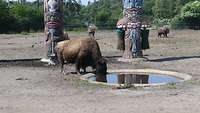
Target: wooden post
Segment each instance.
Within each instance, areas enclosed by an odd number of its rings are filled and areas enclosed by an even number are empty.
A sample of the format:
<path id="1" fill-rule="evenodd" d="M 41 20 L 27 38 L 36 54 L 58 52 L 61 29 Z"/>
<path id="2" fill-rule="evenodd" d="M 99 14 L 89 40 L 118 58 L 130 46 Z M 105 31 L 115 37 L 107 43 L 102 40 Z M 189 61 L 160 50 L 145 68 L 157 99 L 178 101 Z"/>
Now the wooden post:
<path id="1" fill-rule="evenodd" d="M 55 63 L 57 60 L 57 56 L 55 50 L 55 46 L 57 43 L 58 42 L 64 40 L 64 36 L 63 32 L 64 26 L 63 17 L 63 0 L 44 0 L 44 20 L 45 28 L 46 40 L 48 47 L 47 57 L 53 62 Z"/>
<path id="2" fill-rule="evenodd" d="M 124 29 L 125 29 L 125 50 L 123 56 L 123 58 L 129 59 L 133 58 L 142 57 L 141 40 L 141 35 L 140 37 L 141 31 L 141 20 L 140 16 L 142 12 L 142 10 L 143 0 L 123 0 L 123 6 L 124 10 L 123 11 L 124 18 L 128 19 L 127 20 L 127 22 Z"/>

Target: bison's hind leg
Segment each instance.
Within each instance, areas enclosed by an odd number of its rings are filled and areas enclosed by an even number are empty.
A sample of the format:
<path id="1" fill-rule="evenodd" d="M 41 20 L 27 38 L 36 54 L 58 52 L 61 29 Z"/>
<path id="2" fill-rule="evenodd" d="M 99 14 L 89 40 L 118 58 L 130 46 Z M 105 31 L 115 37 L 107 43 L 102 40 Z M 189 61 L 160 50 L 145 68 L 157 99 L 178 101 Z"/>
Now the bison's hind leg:
<path id="1" fill-rule="evenodd" d="M 61 73 L 63 73 L 64 65 L 64 61 L 60 62 Z"/>
<path id="2" fill-rule="evenodd" d="M 158 34 L 158 38 L 161 38 L 161 35 L 163 34 L 159 33 Z"/>
<path id="3" fill-rule="evenodd" d="M 84 66 L 82 67 L 83 71 L 83 74 L 86 74 L 86 66 Z"/>
<path id="4" fill-rule="evenodd" d="M 166 32 L 165 35 L 166 39 L 168 36 Z"/>

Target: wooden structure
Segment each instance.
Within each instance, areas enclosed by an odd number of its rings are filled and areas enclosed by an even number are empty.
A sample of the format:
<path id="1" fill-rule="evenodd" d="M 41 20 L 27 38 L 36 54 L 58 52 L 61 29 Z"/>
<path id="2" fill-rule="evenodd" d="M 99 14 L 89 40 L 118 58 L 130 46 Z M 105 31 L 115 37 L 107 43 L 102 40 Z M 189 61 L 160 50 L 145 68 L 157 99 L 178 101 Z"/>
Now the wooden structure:
<path id="1" fill-rule="evenodd" d="M 130 59 L 140 57 L 142 57 L 141 40 L 141 16 L 143 9 L 142 11 L 143 0 L 123 0 L 123 13 L 124 17 L 122 18 L 126 18 L 127 21 L 125 25 L 123 25 L 123 26 L 125 30 L 125 50 L 123 56 L 123 58 Z"/>
<path id="2" fill-rule="evenodd" d="M 63 13 L 63 0 L 44 0 L 44 20 L 45 28 L 46 40 L 48 47 L 47 57 L 52 61 L 53 61 L 54 63 L 57 58 L 57 56 L 55 52 L 55 47 L 56 43 L 63 40 L 64 39 L 63 28 L 64 30 Z"/>

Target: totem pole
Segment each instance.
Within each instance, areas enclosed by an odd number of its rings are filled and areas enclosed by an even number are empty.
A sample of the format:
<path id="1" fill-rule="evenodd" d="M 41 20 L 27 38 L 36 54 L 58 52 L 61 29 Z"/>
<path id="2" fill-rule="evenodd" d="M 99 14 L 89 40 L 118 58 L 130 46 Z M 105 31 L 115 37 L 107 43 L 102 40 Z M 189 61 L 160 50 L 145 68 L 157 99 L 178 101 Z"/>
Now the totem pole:
<path id="1" fill-rule="evenodd" d="M 57 57 L 55 49 L 57 42 L 64 40 L 64 36 L 63 31 L 64 27 L 63 16 L 63 0 L 44 0 L 44 18 L 45 30 L 47 46 L 48 46 L 47 56 L 54 64 L 57 60 Z"/>
<path id="2" fill-rule="evenodd" d="M 130 59 L 140 57 L 142 57 L 141 40 L 141 16 L 143 9 L 142 11 L 143 0 L 123 0 L 123 13 L 124 17 L 122 17 L 126 19 L 126 25 L 123 26 L 125 30 L 125 50 L 123 56 L 123 58 Z"/>

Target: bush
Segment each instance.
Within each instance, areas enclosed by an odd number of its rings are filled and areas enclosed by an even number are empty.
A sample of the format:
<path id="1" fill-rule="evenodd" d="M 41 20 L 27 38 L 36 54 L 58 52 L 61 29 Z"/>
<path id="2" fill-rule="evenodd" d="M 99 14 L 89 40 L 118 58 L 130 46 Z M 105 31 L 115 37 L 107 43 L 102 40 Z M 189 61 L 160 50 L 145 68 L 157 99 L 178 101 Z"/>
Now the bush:
<path id="1" fill-rule="evenodd" d="M 185 22 L 189 28 L 194 29 L 200 29 L 200 1 L 197 1 L 188 3 L 182 8 L 181 13 L 181 17 Z"/>
<path id="2" fill-rule="evenodd" d="M 44 26 L 43 21 L 43 13 L 42 8 L 34 6 L 28 5 L 18 4 L 14 4 L 16 5 L 11 6 L 10 11 L 15 18 L 16 18 L 17 22 L 16 21 L 15 26 L 19 26 L 14 30 L 18 32 L 24 31 L 29 32 L 32 30 L 35 31 L 41 30 L 43 27 Z"/>
<path id="3" fill-rule="evenodd" d="M 171 19 L 158 19 L 160 18 L 156 19 L 153 20 L 153 24 L 157 27 L 161 27 L 166 25 L 170 25 L 171 21 Z"/>
<path id="4" fill-rule="evenodd" d="M 8 33 L 14 30 L 15 29 L 15 25 L 17 22 L 17 20 L 13 17 L 15 16 L 12 16 L 9 12 L 9 8 L 6 2 L 2 0 L 0 0 L 0 33 Z"/>
<path id="5" fill-rule="evenodd" d="M 179 16 L 177 16 L 173 18 L 170 24 L 172 29 L 183 29 L 187 28 L 186 24 L 183 19 Z"/>

